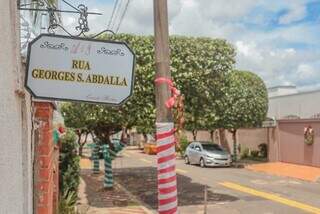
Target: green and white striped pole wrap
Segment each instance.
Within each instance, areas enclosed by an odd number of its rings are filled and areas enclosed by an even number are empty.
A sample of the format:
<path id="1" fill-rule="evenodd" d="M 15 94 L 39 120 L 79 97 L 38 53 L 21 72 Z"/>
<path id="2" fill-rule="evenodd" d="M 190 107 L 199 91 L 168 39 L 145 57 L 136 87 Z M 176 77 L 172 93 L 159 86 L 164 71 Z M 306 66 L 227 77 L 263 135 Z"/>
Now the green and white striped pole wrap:
<path id="1" fill-rule="evenodd" d="M 99 144 L 95 143 L 93 147 L 92 153 L 93 167 L 93 174 L 99 174 L 100 169 L 99 158 L 99 151 L 100 147 Z"/>
<path id="2" fill-rule="evenodd" d="M 114 160 L 116 158 L 117 154 L 117 153 L 113 151 L 110 149 L 109 148 L 109 152 L 110 154 L 111 160 Z"/>
<path id="3" fill-rule="evenodd" d="M 115 143 L 114 142 L 115 148 L 115 152 L 117 153 L 123 150 L 126 145 L 120 141 Z"/>
<path id="4" fill-rule="evenodd" d="M 233 142 L 233 153 L 234 151 L 233 157 L 233 161 L 236 162 L 237 162 L 238 159 L 237 154 L 237 146 L 236 142 Z"/>
<path id="5" fill-rule="evenodd" d="M 120 144 L 120 151 L 124 149 L 126 145 L 127 144 L 125 144 L 120 141 L 119 146 Z"/>
<path id="6" fill-rule="evenodd" d="M 103 145 L 104 163 L 105 168 L 104 179 L 104 186 L 105 188 L 109 188 L 113 187 L 113 181 L 112 164 L 112 159 L 109 152 L 109 146 L 107 145 Z"/>

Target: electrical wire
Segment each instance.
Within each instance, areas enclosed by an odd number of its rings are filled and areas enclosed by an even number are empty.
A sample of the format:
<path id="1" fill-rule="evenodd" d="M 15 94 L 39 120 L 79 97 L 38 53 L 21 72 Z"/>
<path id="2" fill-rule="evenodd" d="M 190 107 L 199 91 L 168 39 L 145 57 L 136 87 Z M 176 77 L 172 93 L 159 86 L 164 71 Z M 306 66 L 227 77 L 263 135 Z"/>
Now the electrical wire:
<path id="1" fill-rule="evenodd" d="M 128 8 L 130 1 L 131 0 L 127 0 L 127 2 L 125 6 L 125 8 L 121 17 L 117 28 L 115 32 L 116 33 L 118 33 L 120 27 L 124 18 Z"/>
<path id="2" fill-rule="evenodd" d="M 80 10 L 65 0 L 62 0 L 63 2 L 75 10 L 79 12 L 82 12 Z"/>
<path id="3" fill-rule="evenodd" d="M 120 1 L 117 8 L 115 12 L 115 16 L 114 17 L 113 22 L 110 29 L 112 29 L 110 30 L 114 29 L 116 22 L 116 21 L 118 18 L 119 14 L 121 10 L 121 8 L 123 1 L 121 0 Z"/>
<path id="4" fill-rule="evenodd" d="M 107 29 L 109 30 L 111 25 L 111 23 L 114 17 L 115 11 L 118 5 L 118 2 L 120 1 L 116 0 L 113 8 L 111 16 L 108 23 Z"/>

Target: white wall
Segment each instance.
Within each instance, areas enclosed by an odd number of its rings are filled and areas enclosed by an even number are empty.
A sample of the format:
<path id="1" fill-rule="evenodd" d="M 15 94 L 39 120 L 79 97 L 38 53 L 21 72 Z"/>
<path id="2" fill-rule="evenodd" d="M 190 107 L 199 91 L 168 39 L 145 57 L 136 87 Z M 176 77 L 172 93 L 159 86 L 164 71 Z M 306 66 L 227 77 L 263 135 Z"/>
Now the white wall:
<path id="1" fill-rule="evenodd" d="M 20 89 L 23 93 L 23 81 L 20 59 L 20 48 L 18 24 L 17 11 L 17 3 L 13 0 L 0 0 L 0 12 L 1 16 L 0 21 L 0 109 L 0 177 L 0 214 L 32 214 L 32 164 L 31 159 L 32 155 L 31 150 L 31 132 L 30 127 L 31 123 L 30 116 L 30 99 L 28 95 L 24 97 L 19 95 L 15 91 Z"/>
<path id="2" fill-rule="evenodd" d="M 269 98 L 269 104 L 268 117 L 274 117 L 278 119 L 284 118 L 289 115 L 295 115 L 301 118 L 309 118 L 314 115 L 320 112 L 320 90 L 316 91 L 308 92 L 303 92 L 296 94 Z"/>
<path id="3" fill-rule="evenodd" d="M 298 91 L 296 87 L 294 86 L 278 86 L 280 87 L 269 88 L 268 91 L 268 96 L 271 97 L 286 95 L 298 93 Z"/>

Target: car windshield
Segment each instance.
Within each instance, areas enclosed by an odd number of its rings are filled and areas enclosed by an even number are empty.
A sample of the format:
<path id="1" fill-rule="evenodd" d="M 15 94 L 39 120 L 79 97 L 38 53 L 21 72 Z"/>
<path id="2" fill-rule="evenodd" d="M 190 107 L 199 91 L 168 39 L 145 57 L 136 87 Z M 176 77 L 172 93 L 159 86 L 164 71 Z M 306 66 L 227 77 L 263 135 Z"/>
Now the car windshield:
<path id="1" fill-rule="evenodd" d="M 209 151 L 223 151 L 223 150 L 219 145 L 215 144 L 202 144 L 203 149 Z"/>

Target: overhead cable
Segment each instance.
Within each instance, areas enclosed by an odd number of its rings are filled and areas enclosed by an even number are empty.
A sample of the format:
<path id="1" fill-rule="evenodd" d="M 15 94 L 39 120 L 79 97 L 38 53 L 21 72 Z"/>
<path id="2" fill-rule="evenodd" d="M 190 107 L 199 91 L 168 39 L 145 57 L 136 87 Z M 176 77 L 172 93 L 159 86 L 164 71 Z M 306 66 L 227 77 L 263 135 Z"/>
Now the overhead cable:
<path id="1" fill-rule="evenodd" d="M 108 23 L 107 29 L 110 29 L 111 23 L 114 17 L 115 12 L 118 5 L 118 2 L 120 1 L 116 0 L 113 8 L 111 16 Z"/>
<path id="2" fill-rule="evenodd" d="M 121 13 L 121 8 L 123 1 L 121 0 L 120 1 L 118 4 L 118 6 L 116 10 L 114 15 L 114 19 L 113 20 L 110 28 L 111 30 L 114 29 L 116 23 L 120 13 Z"/>
<path id="3" fill-rule="evenodd" d="M 130 1 L 131 0 L 127 0 L 127 2 L 125 6 L 125 8 L 120 19 L 118 26 L 115 32 L 116 33 L 118 33 L 119 30 L 123 20 L 127 11 Z"/>

